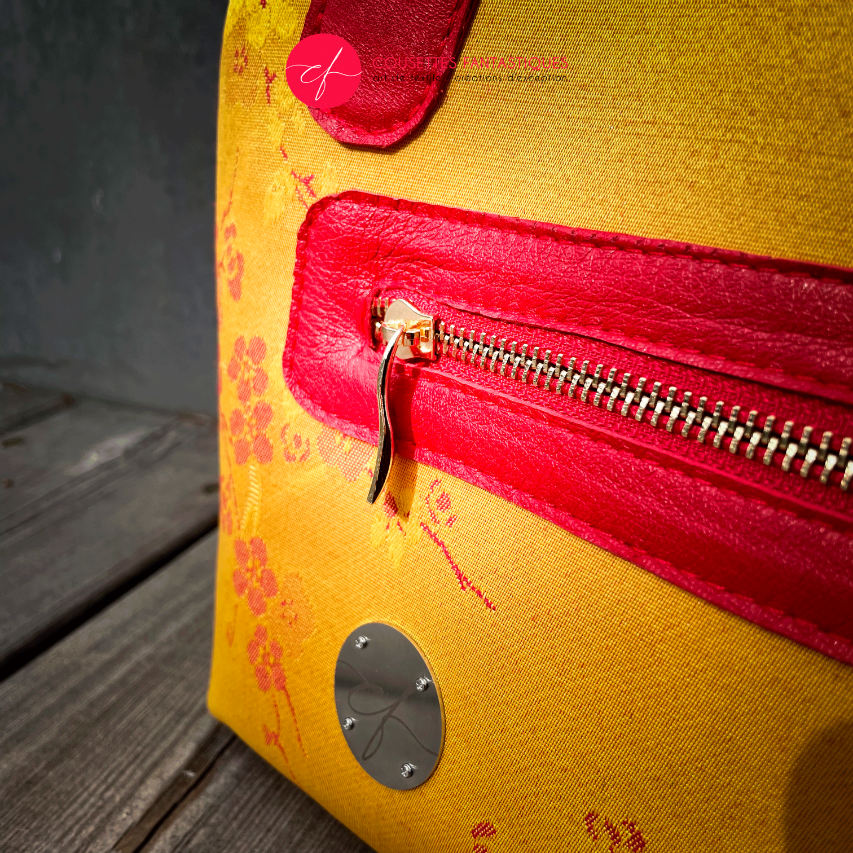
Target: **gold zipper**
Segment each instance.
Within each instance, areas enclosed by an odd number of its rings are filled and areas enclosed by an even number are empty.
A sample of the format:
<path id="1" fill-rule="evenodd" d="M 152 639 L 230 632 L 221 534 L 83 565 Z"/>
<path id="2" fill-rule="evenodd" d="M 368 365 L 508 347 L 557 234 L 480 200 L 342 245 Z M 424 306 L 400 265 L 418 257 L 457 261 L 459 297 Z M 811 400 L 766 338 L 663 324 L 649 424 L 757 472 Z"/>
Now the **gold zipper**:
<path id="1" fill-rule="evenodd" d="M 452 358 L 507 378 L 559 395 L 564 395 L 689 439 L 696 426 L 695 441 L 772 465 L 779 453 L 783 472 L 798 472 L 803 479 L 820 469 L 819 481 L 826 485 L 836 483 L 845 492 L 853 479 L 852 437 L 845 437 L 833 448 L 834 435 L 830 430 L 820 433 L 811 426 L 798 427 L 793 421 L 784 421 L 780 427 L 774 414 L 763 416 L 756 410 L 717 401 L 711 406 L 707 398 L 644 377 L 634 378 L 630 373 L 559 353 L 505 338 L 499 339 L 473 329 L 456 328 L 421 312 L 405 300 L 377 298 L 370 304 L 374 338 L 385 343 L 377 381 L 379 416 L 379 447 L 367 501 L 374 503 L 387 480 L 393 457 L 393 438 L 389 414 L 388 379 L 393 360 L 436 360 L 439 356 Z M 835 471 L 841 472 L 840 480 L 831 479 Z M 793 467 L 794 460 L 802 460 L 798 470 Z"/>

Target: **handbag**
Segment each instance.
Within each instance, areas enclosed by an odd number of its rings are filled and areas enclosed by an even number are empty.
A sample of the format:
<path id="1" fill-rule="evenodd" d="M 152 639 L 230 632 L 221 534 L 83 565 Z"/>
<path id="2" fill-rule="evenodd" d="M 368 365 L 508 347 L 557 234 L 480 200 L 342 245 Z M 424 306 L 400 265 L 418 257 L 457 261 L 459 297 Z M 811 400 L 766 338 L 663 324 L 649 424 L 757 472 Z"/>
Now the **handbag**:
<path id="1" fill-rule="evenodd" d="M 853 849 L 853 455 L 853 223 L 848 213 L 853 172 L 853 21 L 843 4 L 581 6 L 555 3 L 380 0 L 232 3 L 225 24 L 220 90 L 216 225 L 220 424 L 221 506 L 210 712 L 377 851 L 670 851 L 845 851 Z M 295 93 L 305 81 L 348 94 L 339 105 L 304 104 Z"/>

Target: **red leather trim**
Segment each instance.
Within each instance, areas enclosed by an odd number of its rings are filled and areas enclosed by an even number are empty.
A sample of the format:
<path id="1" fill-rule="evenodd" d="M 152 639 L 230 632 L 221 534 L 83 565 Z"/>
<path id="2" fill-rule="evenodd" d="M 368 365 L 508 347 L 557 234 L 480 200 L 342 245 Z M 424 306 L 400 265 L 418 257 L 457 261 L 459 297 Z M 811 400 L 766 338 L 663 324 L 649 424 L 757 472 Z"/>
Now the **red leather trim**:
<path id="1" fill-rule="evenodd" d="M 358 53 L 363 71 L 358 90 L 349 101 L 327 112 L 312 108 L 311 115 L 331 136 L 341 142 L 384 148 L 402 139 L 422 123 L 448 84 L 453 62 L 460 49 L 476 7 L 476 0 L 366 0 L 312 0 L 305 21 L 302 38 L 319 33 L 330 33 L 347 39 Z M 433 68 L 401 66 L 402 61 L 426 56 L 436 63 Z M 385 79 L 377 79 L 377 74 L 387 74 Z"/>
<path id="2" fill-rule="evenodd" d="M 283 361 L 285 380 L 299 402 L 318 419 L 360 439 L 376 442 L 375 380 L 379 355 L 370 344 L 368 307 L 375 292 L 411 296 L 418 304 L 451 317 L 477 313 L 479 322 L 523 327 L 517 337 L 534 343 L 569 340 L 568 353 L 583 345 L 608 364 L 652 365 L 647 373 L 733 401 L 745 400 L 767 411 L 795 412 L 799 422 L 853 433 L 853 271 L 664 242 L 590 232 L 348 192 L 314 204 L 300 229 L 290 323 Z M 446 471 L 512 501 L 722 607 L 845 662 L 853 664 L 853 499 L 837 490 L 633 422 L 448 360 L 429 365 L 397 364 L 391 383 L 397 452 Z"/>

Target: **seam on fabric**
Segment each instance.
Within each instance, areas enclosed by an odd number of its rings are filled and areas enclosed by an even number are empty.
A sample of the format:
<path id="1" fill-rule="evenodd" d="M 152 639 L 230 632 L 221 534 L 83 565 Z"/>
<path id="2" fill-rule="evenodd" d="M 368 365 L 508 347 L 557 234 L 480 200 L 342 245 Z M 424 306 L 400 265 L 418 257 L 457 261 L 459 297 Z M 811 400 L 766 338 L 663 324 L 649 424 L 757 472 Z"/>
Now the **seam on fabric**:
<path id="1" fill-rule="evenodd" d="M 408 212 L 416 216 L 433 220 L 452 221 L 468 225 L 475 225 L 483 230 L 510 231 L 523 235 L 531 234 L 537 238 L 558 244 L 563 242 L 595 248 L 612 248 L 623 253 L 678 258 L 735 269 L 751 269 L 757 272 L 771 272 L 790 277 L 792 270 L 772 265 L 771 259 L 752 258 L 744 252 L 744 261 L 702 256 L 698 250 L 713 253 L 718 251 L 740 254 L 737 250 L 717 249 L 713 247 L 699 247 L 692 244 L 679 244 L 671 249 L 664 246 L 621 246 L 618 241 L 621 235 L 613 234 L 596 239 L 587 235 L 575 237 L 572 227 L 521 221 L 516 217 L 456 209 L 428 203 L 382 197 L 356 190 L 349 190 L 339 194 L 325 197 L 315 204 L 351 203 Z M 853 271 L 848 279 L 839 277 L 838 273 L 803 272 L 796 275 L 814 281 L 825 281 L 838 284 L 847 288 L 853 287 Z M 552 226 L 567 229 L 571 236 L 547 233 Z M 623 235 L 629 239 L 651 243 L 658 242 L 652 238 Z M 817 265 L 807 261 L 790 261 L 790 266 Z M 485 219 L 505 219 L 507 223 L 485 222 Z"/>

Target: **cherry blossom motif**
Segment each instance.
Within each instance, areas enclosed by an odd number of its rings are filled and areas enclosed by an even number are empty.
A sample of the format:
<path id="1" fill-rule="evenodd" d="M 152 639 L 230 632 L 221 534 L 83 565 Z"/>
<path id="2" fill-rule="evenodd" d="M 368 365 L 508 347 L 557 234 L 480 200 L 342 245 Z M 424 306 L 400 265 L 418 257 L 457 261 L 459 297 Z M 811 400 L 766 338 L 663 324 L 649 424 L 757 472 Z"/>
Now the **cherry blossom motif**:
<path id="1" fill-rule="evenodd" d="M 286 690 L 286 678 L 282 665 L 283 649 L 277 641 L 270 639 L 268 629 L 263 625 L 258 625 L 247 647 L 247 653 L 250 661 L 255 667 L 255 674 L 259 689 L 266 693 L 273 687 L 281 691 Z"/>
<path id="2" fill-rule="evenodd" d="M 277 701 L 273 700 L 273 707 L 276 719 L 276 725 L 274 729 L 269 727 L 264 723 L 262 727 L 265 743 L 269 746 L 274 746 L 282 756 L 288 769 L 292 775 L 292 771 L 287 753 L 281 741 L 281 719 Z"/>
<path id="3" fill-rule="evenodd" d="M 347 482 L 353 482 L 365 471 L 371 455 L 372 448 L 332 429 L 324 426 L 321 431 L 317 440 L 317 449 L 324 462 L 339 469 Z"/>
<path id="4" fill-rule="evenodd" d="M 223 76 L 224 98 L 229 105 L 241 105 L 248 110 L 263 92 L 262 82 L 263 78 L 262 72 L 263 64 L 257 36 L 246 17 L 241 17 L 233 26 L 223 46 L 223 53 L 227 55 L 231 62 L 231 73 Z"/>
<path id="5" fill-rule="evenodd" d="M 382 509 L 387 517 L 386 529 L 390 531 L 392 526 L 396 526 L 399 532 L 403 533 L 404 529 L 399 517 L 399 509 L 396 499 L 390 490 L 386 489 L 382 505 Z"/>
<path id="6" fill-rule="evenodd" d="M 278 77 L 278 72 L 271 72 L 268 66 L 264 66 L 265 87 L 266 101 L 268 105 L 271 104 L 272 89 L 272 85 Z"/>
<path id="7" fill-rule="evenodd" d="M 318 198 L 317 194 L 312 185 L 315 178 L 315 174 L 307 174 L 303 175 L 298 173 L 292 169 L 291 173 L 294 183 L 294 187 L 296 196 L 306 209 Z"/>
<path id="8" fill-rule="evenodd" d="M 288 435 L 289 424 L 285 424 L 282 428 L 281 433 L 281 438 L 284 450 L 284 456 L 286 461 L 291 462 L 304 462 L 309 458 L 310 452 L 310 439 L 303 439 L 299 433 L 294 433 L 291 439 Z"/>
<path id="9" fill-rule="evenodd" d="M 445 490 L 438 491 L 441 486 L 441 481 L 437 479 L 432 482 L 429 490 L 425 498 L 425 504 L 433 526 L 438 527 L 452 527 L 457 520 L 457 516 L 451 513 L 451 500 L 449 495 Z"/>
<path id="10" fill-rule="evenodd" d="M 242 284 L 245 266 L 244 255 L 236 248 L 237 234 L 237 226 L 232 215 L 234 184 L 237 160 L 235 162 L 234 173 L 228 199 L 220 219 L 219 234 L 219 256 L 217 264 L 217 273 L 220 283 L 224 280 L 227 284 L 229 293 L 236 302 L 240 300 L 242 293 Z"/>
<path id="11" fill-rule="evenodd" d="M 471 835 L 475 840 L 493 837 L 498 833 L 492 822 L 486 821 L 476 824 L 471 831 Z M 475 843 L 471 853 L 488 853 L 488 849 L 485 844 Z"/>
<path id="12" fill-rule="evenodd" d="M 291 658 L 298 656 L 305 641 L 315 629 L 311 604 L 305 592 L 302 580 L 298 574 L 291 574 L 278 579 L 278 593 L 269 604 L 269 619 L 267 623 L 272 637 L 280 644 L 286 657 Z"/>
<path id="13" fill-rule="evenodd" d="M 233 409 L 228 419 L 236 463 L 240 465 L 245 464 L 252 457 L 262 464 L 271 463 L 273 456 L 272 445 L 266 433 L 273 419 L 273 410 L 269 403 L 261 399 L 253 403 L 253 399 L 263 397 L 268 385 L 268 375 L 261 365 L 266 355 L 266 345 L 262 338 L 255 336 L 247 344 L 244 337 L 240 335 L 235 342 L 233 354 L 227 369 L 229 379 L 236 384 L 239 406 Z"/>
<path id="14" fill-rule="evenodd" d="M 243 43 L 240 47 L 235 48 L 234 53 L 234 57 L 233 72 L 237 74 L 242 74 L 248 66 L 249 62 L 249 48 L 247 44 Z"/>
<path id="15" fill-rule="evenodd" d="M 646 847 L 646 842 L 637 826 L 635 822 L 623 819 L 622 824 L 625 828 L 628 834 L 624 839 L 624 850 L 630 853 L 642 853 Z"/>
<path id="16" fill-rule="evenodd" d="M 260 690 L 265 693 L 272 691 L 282 693 L 288 705 L 297 740 L 304 755 L 306 754 L 299 729 L 295 711 L 287 686 L 287 679 L 283 665 L 283 650 L 280 644 L 270 636 L 270 633 L 264 625 L 257 625 L 253 636 L 247 646 L 247 655 L 250 663 L 254 665 L 256 681 Z M 276 729 L 270 729 L 264 723 L 263 728 L 265 740 L 268 745 L 275 745 L 289 765 L 289 761 L 281 741 L 281 720 L 278 704 L 273 696 L 273 706 L 276 718 Z"/>
<path id="17" fill-rule="evenodd" d="M 643 853 L 647 844 L 641 832 L 634 821 L 623 820 L 617 824 L 606 817 L 601 820 L 601 829 L 597 824 L 600 814 L 591 810 L 584 818 L 584 823 L 588 834 L 596 843 L 600 839 L 609 845 L 607 849 L 609 853 Z"/>
<path id="18" fill-rule="evenodd" d="M 458 520 L 457 515 L 452 512 L 451 499 L 448 493 L 442 489 L 440 479 L 435 479 L 431 484 L 424 501 L 427 517 L 420 522 L 420 528 L 432 541 L 439 548 L 448 564 L 452 569 L 463 591 L 471 590 L 477 597 L 481 599 L 489 610 L 496 611 L 496 606 L 483 592 L 462 570 L 453 558 L 442 534 L 440 535 L 441 528 L 451 528 Z"/>
<path id="19" fill-rule="evenodd" d="M 267 611 L 267 600 L 278 593 L 278 584 L 274 574 L 267 564 L 267 551 L 264 541 L 258 537 L 253 537 L 248 543 L 241 539 L 234 540 L 237 567 L 233 574 L 234 589 L 239 597 L 246 595 L 249 607 L 254 614 L 259 616 Z"/>

